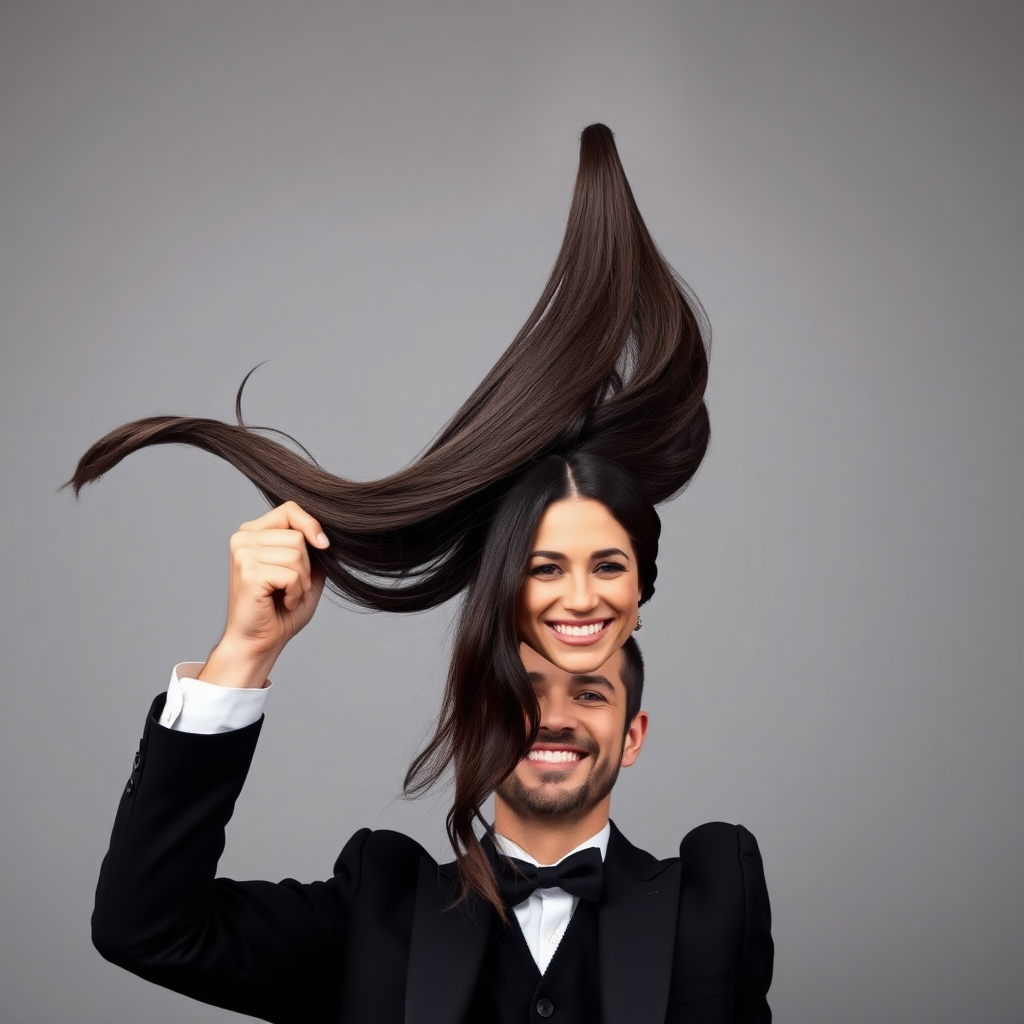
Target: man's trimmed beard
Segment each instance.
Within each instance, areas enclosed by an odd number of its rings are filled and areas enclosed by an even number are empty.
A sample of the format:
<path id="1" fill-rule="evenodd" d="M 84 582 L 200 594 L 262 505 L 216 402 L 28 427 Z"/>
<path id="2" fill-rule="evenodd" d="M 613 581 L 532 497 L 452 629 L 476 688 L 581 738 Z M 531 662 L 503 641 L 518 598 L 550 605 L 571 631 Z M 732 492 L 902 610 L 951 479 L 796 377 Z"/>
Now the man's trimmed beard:
<path id="1" fill-rule="evenodd" d="M 616 758 L 610 758 L 606 765 L 595 764 L 584 780 L 575 789 L 565 790 L 558 787 L 568 772 L 550 772 L 540 784 L 534 787 L 526 786 L 515 771 L 497 787 L 496 792 L 517 815 L 527 818 L 550 817 L 567 817 L 571 819 L 581 819 L 610 793 L 618 777 L 622 753 L 621 748 Z M 590 755 L 596 759 L 596 752 Z"/>

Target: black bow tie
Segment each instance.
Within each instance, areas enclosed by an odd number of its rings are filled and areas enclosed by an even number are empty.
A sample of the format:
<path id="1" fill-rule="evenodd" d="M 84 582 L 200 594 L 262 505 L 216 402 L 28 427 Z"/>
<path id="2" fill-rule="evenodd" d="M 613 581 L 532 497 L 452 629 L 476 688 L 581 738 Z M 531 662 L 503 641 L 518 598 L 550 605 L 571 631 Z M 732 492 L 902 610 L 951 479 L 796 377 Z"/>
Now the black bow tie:
<path id="1" fill-rule="evenodd" d="M 568 856 L 554 866 L 538 867 L 518 859 L 509 857 L 497 857 L 497 879 L 502 898 L 508 907 L 515 907 L 530 897 L 536 889 L 557 888 L 582 899 L 598 901 L 601 895 L 603 872 L 603 860 L 599 848 L 591 847 Z"/>

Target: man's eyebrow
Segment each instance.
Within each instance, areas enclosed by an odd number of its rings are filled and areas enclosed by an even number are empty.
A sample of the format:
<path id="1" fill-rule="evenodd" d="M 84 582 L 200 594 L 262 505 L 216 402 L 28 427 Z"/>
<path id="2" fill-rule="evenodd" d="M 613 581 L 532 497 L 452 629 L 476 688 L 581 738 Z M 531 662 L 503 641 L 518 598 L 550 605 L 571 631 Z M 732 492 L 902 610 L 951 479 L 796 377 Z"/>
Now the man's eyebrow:
<path id="1" fill-rule="evenodd" d="M 599 674 L 578 674 L 571 677 L 573 684 L 580 684 L 604 687 L 614 692 L 615 688 L 608 678 Z"/>
<path id="2" fill-rule="evenodd" d="M 528 672 L 528 678 L 529 682 L 534 683 L 541 683 L 545 681 L 545 677 L 542 673 L 534 672 Z"/>

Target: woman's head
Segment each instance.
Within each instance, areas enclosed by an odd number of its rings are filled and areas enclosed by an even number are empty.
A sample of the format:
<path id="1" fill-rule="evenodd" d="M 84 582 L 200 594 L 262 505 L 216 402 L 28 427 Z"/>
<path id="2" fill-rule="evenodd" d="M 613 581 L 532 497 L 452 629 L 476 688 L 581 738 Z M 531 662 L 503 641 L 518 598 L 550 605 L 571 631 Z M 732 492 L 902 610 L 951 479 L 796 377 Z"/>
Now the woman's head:
<path id="1" fill-rule="evenodd" d="M 544 658 L 566 672 L 580 675 L 595 671 L 617 651 L 634 630 L 643 589 L 631 537 L 603 504 L 594 499 L 570 497 L 551 503 L 542 515 L 527 561 L 517 605 L 516 624 L 520 639 Z"/>
<path id="2" fill-rule="evenodd" d="M 654 593 L 661 520 L 636 479 L 622 465 L 579 449 L 567 455 L 550 454 L 532 466 L 515 482 L 499 505 L 485 541 L 479 571 L 468 598 L 482 609 L 490 609 L 508 625 L 502 634 L 525 643 L 567 672 L 589 672 L 605 662 L 628 638 L 635 626 L 638 606 Z M 468 607 L 469 618 L 477 618 Z"/>

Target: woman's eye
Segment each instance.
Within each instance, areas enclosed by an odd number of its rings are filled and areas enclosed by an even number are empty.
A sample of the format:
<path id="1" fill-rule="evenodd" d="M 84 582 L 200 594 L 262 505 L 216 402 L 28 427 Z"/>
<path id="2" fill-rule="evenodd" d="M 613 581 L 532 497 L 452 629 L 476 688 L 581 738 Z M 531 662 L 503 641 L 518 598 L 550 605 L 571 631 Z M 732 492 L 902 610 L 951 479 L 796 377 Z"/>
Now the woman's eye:
<path id="1" fill-rule="evenodd" d="M 605 562 L 598 565 L 595 571 L 603 573 L 621 573 L 626 571 L 626 567 L 618 563 L 610 562 Z"/>
<path id="2" fill-rule="evenodd" d="M 541 578 L 548 578 L 557 575 L 559 571 L 559 567 L 553 564 L 544 564 L 535 566 L 530 569 L 530 575 Z"/>

